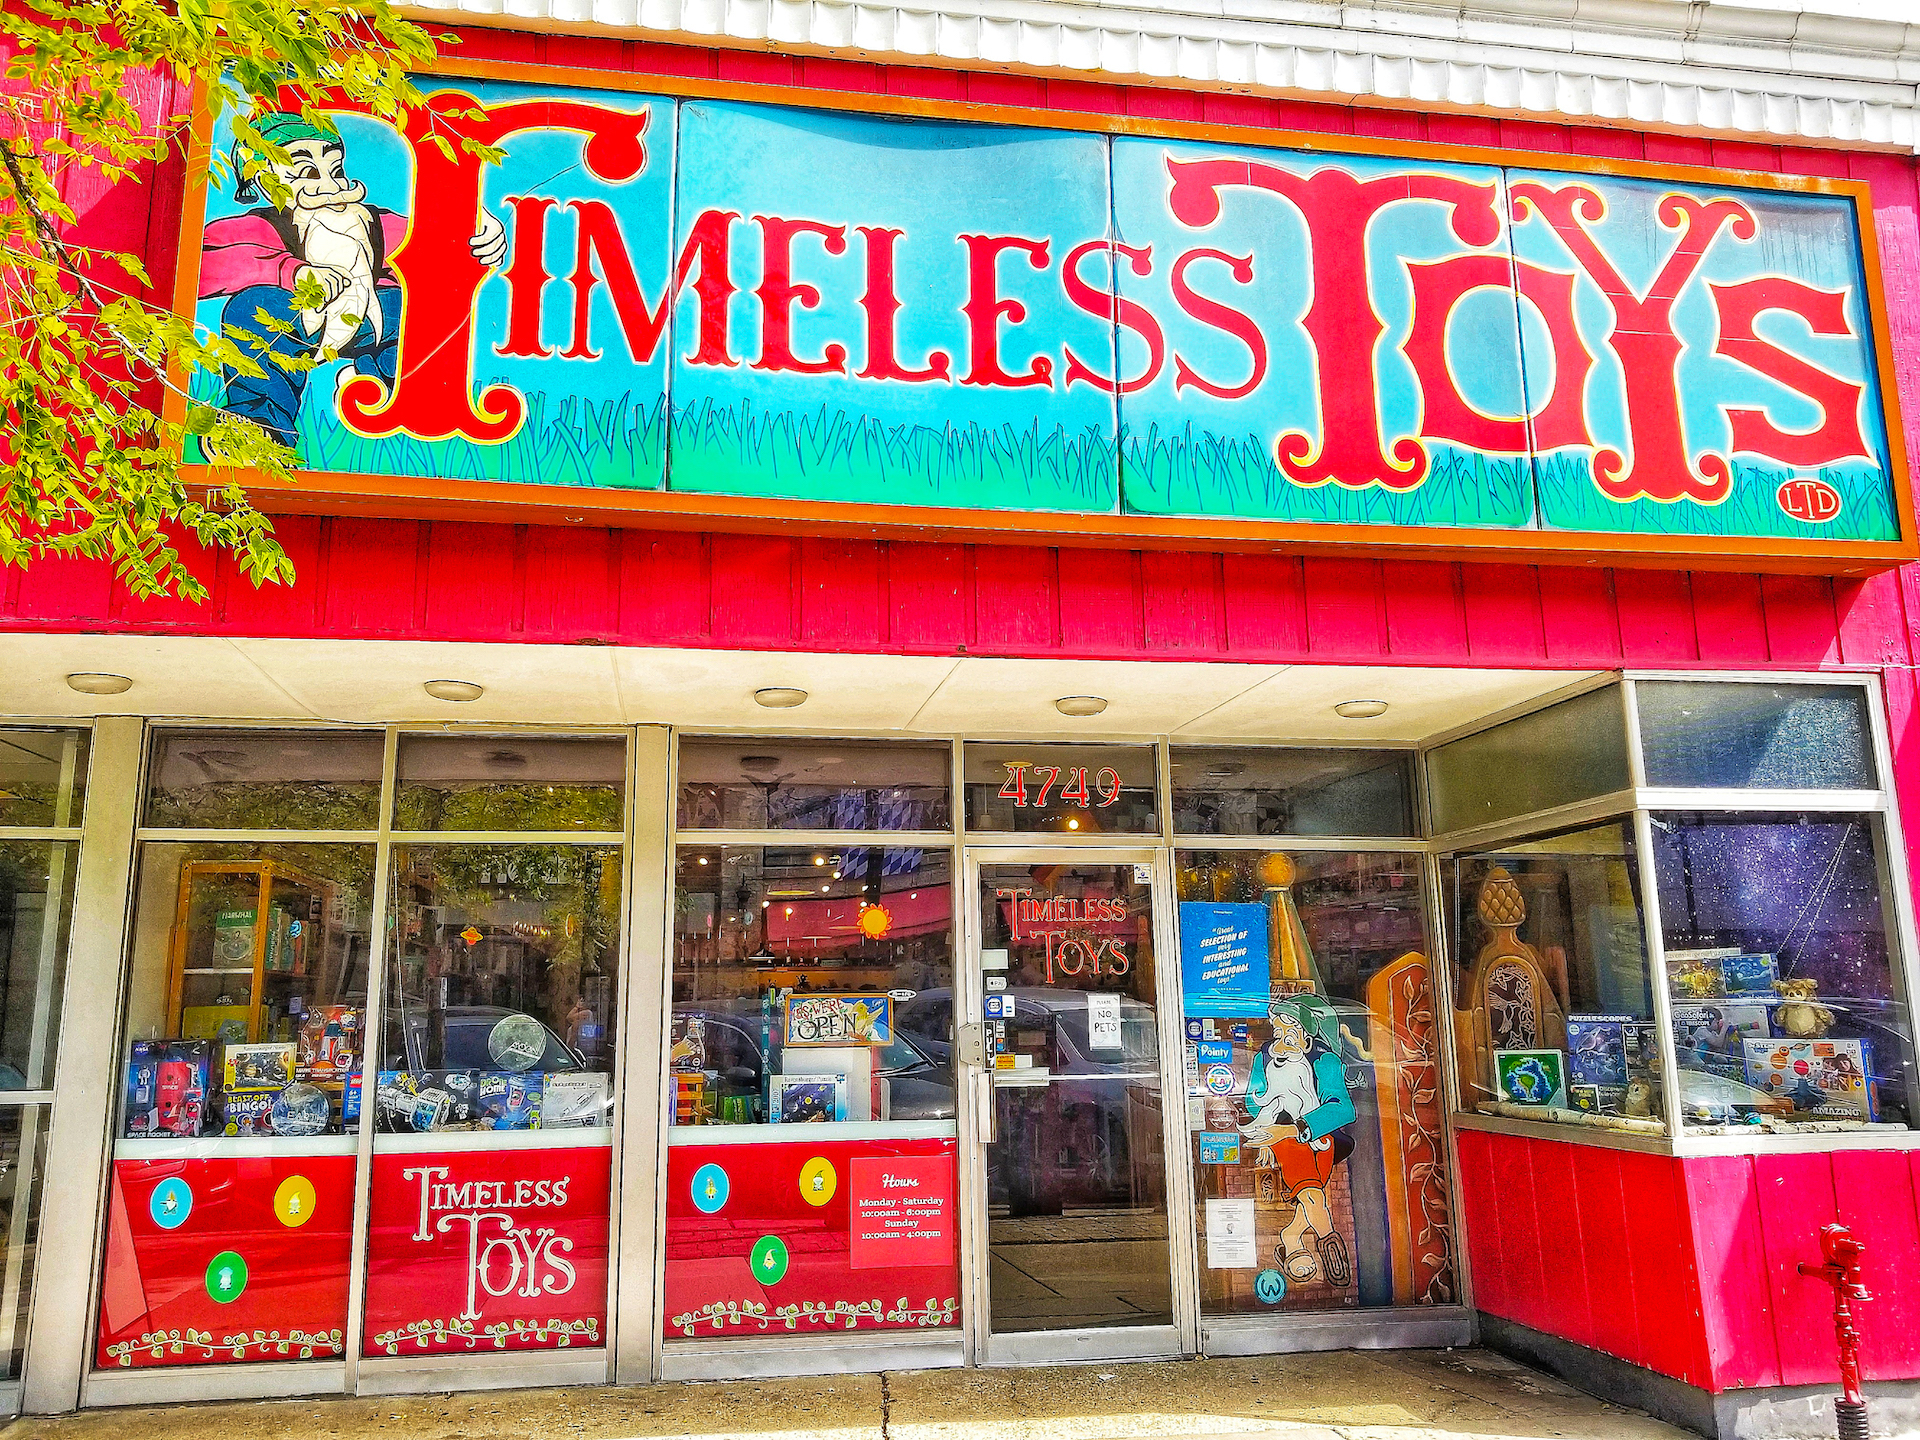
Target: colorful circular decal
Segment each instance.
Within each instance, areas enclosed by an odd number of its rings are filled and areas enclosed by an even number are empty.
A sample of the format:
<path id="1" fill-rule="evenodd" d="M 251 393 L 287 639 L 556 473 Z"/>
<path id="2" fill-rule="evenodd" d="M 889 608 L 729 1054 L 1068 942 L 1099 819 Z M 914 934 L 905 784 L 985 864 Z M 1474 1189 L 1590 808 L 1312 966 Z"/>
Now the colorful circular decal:
<path id="1" fill-rule="evenodd" d="M 711 1214 L 717 1212 L 726 1204 L 729 1193 L 729 1178 L 726 1171 L 718 1164 L 709 1163 L 701 1166 L 694 1174 L 691 1186 L 692 1199 L 697 1209 L 704 1213 Z"/>
<path id="2" fill-rule="evenodd" d="M 1212 1065 L 1206 1070 L 1204 1080 L 1206 1089 L 1211 1093 L 1217 1095 L 1225 1095 L 1231 1093 L 1234 1083 L 1233 1072 L 1229 1066 L 1221 1065 Z"/>
<path id="3" fill-rule="evenodd" d="M 245 1260 L 237 1252 L 225 1251 L 215 1256 L 208 1266 L 205 1279 L 206 1288 L 211 1298 L 218 1303 L 229 1303 L 239 1298 L 246 1288 L 248 1277 L 248 1268 Z"/>
<path id="4" fill-rule="evenodd" d="M 777 1235 L 765 1235 L 755 1243 L 750 1255 L 750 1265 L 755 1279 L 763 1285 L 777 1284 L 786 1275 L 789 1263 L 789 1252 L 783 1241 Z"/>
<path id="5" fill-rule="evenodd" d="M 155 1223 L 164 1229 L 174 1229 L 183 1224 L 191 1212 L 193 1201 L 191 1189 L 183 1180 L 176 1177 L 165 1179 L 156 1186 L 150 1198 L 150 1213 Z"/>
<path id="6" fill-rule="evenodd" d="M 799 1183 L 801 1196 L 810 1206 L 823 1206 L 833 1197 L 837 1189 L 837 1174 L 832 1164 L 824 1157 L 816 1156 L 808 1161 L 801 1170 Z"/>
<path id="7" fill-rule="evenodd" d="M 1277 1269 L 1267 1269 L 1260 1272 L 1255 1278 L 1253 1287 L 1256 1299 L 1265 1304 L 1276 1304 L 1283 1299 L 1287 1291 L 1286 1279 Z"/>
<path id="8" fill-rule="evenodd" d="M 309 1179 L 300 1175 L 293 1175 L 282 1181 L 275 1194 L 274 1201 L 275 1214 L 283 1225 L 293 1228 L 303 1225 L 312 1217 L 317 1200 L 315 1187 Z"/>

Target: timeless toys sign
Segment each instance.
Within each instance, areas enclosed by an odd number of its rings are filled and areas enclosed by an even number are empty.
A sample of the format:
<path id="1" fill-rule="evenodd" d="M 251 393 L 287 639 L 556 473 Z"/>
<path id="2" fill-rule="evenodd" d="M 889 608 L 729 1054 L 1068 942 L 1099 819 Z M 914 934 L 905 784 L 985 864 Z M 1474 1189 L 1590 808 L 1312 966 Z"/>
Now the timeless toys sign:
<path id="1" fill-rule="evenodd" d="M 1509 542 L 1570 548 L 1566 532 L 1612 535 L 1614 548 L 1888 559 L 1909 537 L 1858 187 L 1839 182 L 1560 170 L 1446 157 L 1263 148 L 1239 139 L 1115 135 L 461 77 L 432 79 L 406 130 L 342 112 L 336 136 L 289 113 L 262 122 L 290 158 L 285 209 L 245 182 L 207 189 L 194 288 L 198 323 L 294 358 L 204 391 L 296 445 L 322 491 L 524 501 L 529 494 L 658 514 L 703 496 L 704 513 L 784 515 L 912 506 L 914 522 L 965 526 L 1028 511 L 1031 529 L 1284 538 L 1283 522 L 1425 529 L 1438 542 L 1507 531 Z M 503 150 L 497 166 L 439 141 L 458 134 Z M 303 277 L 324 303 L 294 304 Z"/>

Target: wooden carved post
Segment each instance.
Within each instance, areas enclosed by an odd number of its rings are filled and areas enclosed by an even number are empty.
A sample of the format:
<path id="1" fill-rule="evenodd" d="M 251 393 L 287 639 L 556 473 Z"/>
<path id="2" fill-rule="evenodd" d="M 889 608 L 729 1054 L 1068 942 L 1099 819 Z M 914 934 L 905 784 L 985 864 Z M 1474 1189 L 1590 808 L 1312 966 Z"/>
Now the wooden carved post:
<path id="1" fill-rule="evenodd" d="M 1438 1072 L 1438 1036 L 1429 963 L 1423 954 L 1408 951 L 1367 981 L 1366 996 L 1384 1166 L 1394 1305 L 1448 1303 L 1455 1299 L 1451 1255 L 1451 1226 Z"/>
<path id="2" fill-rule="evenodd" d="M 1298 870 L 1291 857 L 1283 853 L 1271 853 L 1259 861 L 1258 873 L 1269 914 L 1269 956 L 1272 991 L 1275 997 L 1309 991 L 1323 994 L 1316 963 L 1291 891 Z"/>
<path id="3" fill-rule="evenodd" d="M 1496 1097 L 1493 1054 L 1496 1049 L 1564 1048 L 1565 1018 L 1538 951 L 1517 937 L 1527 917 L 1524 896 L 1508 871 L 1496 865 L 1487 875 L 1476 901 L 1477 913 L 1493 934 L 1478 954 L 1465 982 L 1465 1010 L 1457 1010 L 1455 1031 L 1464 1101 Z"/>

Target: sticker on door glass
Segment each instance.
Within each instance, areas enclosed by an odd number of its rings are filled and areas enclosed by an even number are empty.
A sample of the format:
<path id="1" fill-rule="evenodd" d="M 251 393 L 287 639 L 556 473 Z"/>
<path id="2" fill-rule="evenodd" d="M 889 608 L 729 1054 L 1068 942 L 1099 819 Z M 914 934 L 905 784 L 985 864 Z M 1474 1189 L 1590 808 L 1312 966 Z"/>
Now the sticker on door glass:
<path id="1" fill-rule="evenodd" d="M 1089 993 L 1087 997 L 1089 1048 L 1095 1051 L 1118 1051 L 1122 1049 L 1120 995 L 1108 993 Z"/>
<path id="2" fill-rule="evenodd" d="M 1137 863 L 1132 866 L 1134 882 L 1140 884 L 1150 884 L 1152 879 L 1152 867 L 1150 863 Z"/>

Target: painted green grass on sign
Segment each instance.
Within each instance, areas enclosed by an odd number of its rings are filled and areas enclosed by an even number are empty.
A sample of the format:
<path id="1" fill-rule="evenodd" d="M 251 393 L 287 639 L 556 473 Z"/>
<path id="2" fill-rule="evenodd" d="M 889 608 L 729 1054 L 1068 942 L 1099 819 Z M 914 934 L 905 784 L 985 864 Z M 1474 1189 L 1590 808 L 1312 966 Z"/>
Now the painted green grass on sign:
<path id="1" fill-rule="evenodd" d="M 873 503 L 1111 514 L 1115 507 L 1115 461 L 1111 439 L 1098 427 L 1071 434 L 1059 424 L 1046 431 L 1037 419 L 1025 428 L 894 423 L 822 406 L 808 413 L 770 412 L 744 401 L 726 405 L 706 398 L 676 410 L 672 423 L 670 489 L 683 492 Z"/>
<path id="2" fill-rule="evenodd" d="M 1130 513 L 1165 515 L 1214 515 L 1264 519 L 1369 524 L 1524 528 L 1534 515 L 1533 486 L 1525 459 L 1493 457 L 1429 442 L 1430 469 L 1420 486 L 1397 492 L 1376 485 L 1357 490 L 1332 483 L 1307 488 L 1290 482 L 1278 469 L 1267 441 L 1253 432 L 1226 437 L 1190 424 L 1169 433 L 1154 427 L 1122 431 L 1122 489 Z"/>
<path id="3" fill-rule="evenodd" d="M 625 395 L 603 401 L 568 395 L 555 402 L 540 392 L 527 397 L 527 414 L 517 433 L 501 443 L 481 445 L 464 439 L 430 442 L 403 435 L 369 439 L 348 429 L 333 409 L 331 375 L 316 375 L 303 400 L 298 454 L 311 470 L 417 478 L 496 481 L 580 488 L 659 489 L 665 458 L 664 402 L 638 402 Z M 202 374 L 195 378 L 194 397 L 218 404 L 222 398 L 220 386 Z M 189 446 L 188 461 L 202 459 L 197 443 Z"/>
<path id="4" fill-rule="evenodd" d="M 1707 505 L 1691 500 L 1664 502 L 1642 499 L 1624 504 L 1608 499 L 1594 483 L 1589 455 L 1561 452 L 1537 459 L 1543 521 L 1550 529 L 1652 535 L 1750 537 L 1840 540 L 1897 540 L 1898 526 L 1888 475 L 1876 467 L 1860 465 L 1829 466 L 1813 472 L 1737 462 L 1732 465 L 1732 493 L 1720 504 Z M 1796 520 L 1780 508 L 1776 494 L 1782 482 L 1816 475 L 1840 495 L 1843 506 L 1835 520 L 1818 525 Z"/>

